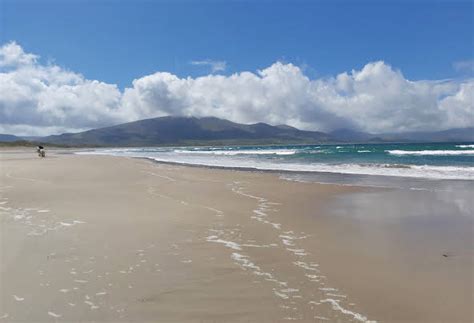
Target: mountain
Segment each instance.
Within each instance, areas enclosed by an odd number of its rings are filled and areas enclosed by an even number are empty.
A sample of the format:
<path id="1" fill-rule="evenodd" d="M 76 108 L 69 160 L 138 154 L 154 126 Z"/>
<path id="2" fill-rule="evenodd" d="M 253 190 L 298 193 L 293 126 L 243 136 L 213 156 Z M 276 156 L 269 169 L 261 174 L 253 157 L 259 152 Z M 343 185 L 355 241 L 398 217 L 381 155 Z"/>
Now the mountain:
<path id="1" fill-rule="evenodd" d="M 331 132 L 329 134 L 332 140 L 336 141 L 345 142 L 371 142 L 381 140 L 376 135 L 369 133 L 367 133 L 350 129 L 342 128 L 344 129 L 338 129 Z"/>
<path id="2" fill-rule="evenodd" d="M 7 134 L 0 134 L 0 142 L 9 142 L 20 141 L 23 139 L 21 138 L 13 135 Z"/>
<path id="3" fill-rule="evenodd" d="M 151 119 L 142 120 L 78 133 L 68 133 L 40 138 L 42 142 L 67 145 L 92 146 L 141 146 L 164 145 L 187 145 L 220 144 L 273 144 L 296 143 L 319 143 L 328 141 L 329 137 L 326 133 L 311 131 L 304 131 L 288 126 L 273 126 L 263 123 L 245 125 L 213 117 L 196 118 L 192 117 L 160 117 Z"/>
<path id="4" fill-rule="evenodd" d="M 192 117 L 159 117 L 76 133 L 69 133 L 44 137 L 29 137 L 30 144 L 43 143 L 66 146 L 147 146 L 170 145 L 218 145 L 285 144 L 354 143 L 412 142 L 474 142 L 474 128 L 451 129 L 442 131 L 374 134 L 348 129 L 338 129 L 327 134 L 314 131 L 305 131 L 286 125 L 280 125 L 274 126 L 263 123 L 258 123 L 247 125 L 213 117 L 196 118 Z M 11 135 L 0 135 L 0 142 L 7 144 L 24 139 Z"/>
<path id="5" fill-rule="evenodd" d="M 393 134 L 387 134 L 383 135 L 383 138 L 388 141 L 399 141 L 406 142 L 404 141 L 415 142 L 474 142 L 474 127 L 469 128 L 456 128 L 447 130 L 430 132 L 412 132 Z"/>
<path id="6" fill-rule="evenodd" d="M 339 129 L 329 133 L 330 139 L 333 141 L 348 142 L 369 142 L 373 143 L 382 142 L 474 142 L 474 127 L 469 128 L 458 128 L 440 131 L 435 131 L 395 133 L 387 133 L 375 134 L 357 131 L 349 129 Z"/>

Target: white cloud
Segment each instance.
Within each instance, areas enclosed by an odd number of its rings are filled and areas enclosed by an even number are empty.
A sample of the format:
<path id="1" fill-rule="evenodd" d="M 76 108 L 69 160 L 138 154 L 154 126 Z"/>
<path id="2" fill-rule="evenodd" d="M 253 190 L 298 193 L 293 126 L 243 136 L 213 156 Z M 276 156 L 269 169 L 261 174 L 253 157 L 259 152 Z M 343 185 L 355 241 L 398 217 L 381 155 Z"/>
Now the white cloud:
<path id="1" fill-rule="evenodd" d="M 408 81 L 402 73 L 381 61 L 368 63 L 362 69 L 345 72 L 330 78 L 310 79 L 295 65 L 278 62 L 258 72 L 242 72 L 227 76 L 212 74 L 195 78 L 181 78 L 166 72 L 159 72 L 136 79 L 129 88 L 121 92 L 116 85 L 86 79 L 81 75 L 53 65 L 40 64 L 37 56 L 26 53 L 15 42 L 0 47 L 0 131 L 22 135 L 54 133 L 87 129 L 140 119 L 168 115 L 195 116 L 215 116 L 245 123 L 264 122 L 275 124 L 286 124 L 307 129 L 326 131 L 346 127 L 373 132 L 388 132 L 423 130 L 436 130 L 458 127 L 474 126 L 474 80 L 420 81 Z"/>
<path id="2" fill-rule="evenodd" d="M 21 47 L 15 42 L 10 42 L 1 47 L 0 48 L 0 67 L 10 66 L 29 65 L 36 63 L 38 56 L 33 54 L 25 53 Z"/>
<path id="3" fill-rule="evenodd" d="M 205 60 L 191 61 L 191 65 L 202 66 L 208 66 L 211 68 L 211 72 L 213 73 L 217 72 L 221 72 L 225 71 L 227 67 L 227 63 L 224 61 L 217 61 L 206 59 L 208 60 Z"/>
<path id="4" fill-rule="evenodd" d="M 20 136 L 43 136 L 47 134 L 59 134 L 69 132 L 80 132 L 85 131 L 90 129 L 87 128 L 67 128 L 59 126 L 44 126 L 38 127 L 40 126 L 20 125 L 16 125 L 0 124 L 0 134 L 14 134 Z"/>
<path id="5" fill-rule="evenodd" d="M 41 134 L 48 133 L 53 129 L 79 129 L 97 127 L 123 121 L 116 113 L 120 108 L 121 94 L 116 85 L 112 85 L 97 81 L 86 80 L 82 75 L 66 70 L 54 65 L 42 65 L 37 62 L 37 56 L 24 53 L 22 48 L 14 43 L 10 43 L 0 48 L 0 66 L 10 66 L 4 70 L 0 69 L 0 126 L 4 129 L 29 129 L 29 131 L 23 131 L 15 132 L 23 135 L 28 134 Z"/>
<path id="6" fill-rule="evenodd" d="M 453 63 L 453 67 L 456 71 L 461 72 L 470 73 L 474 73 L 474 59 L 470 59 L 472 60 L 468 60 L 458 61 Z"/>

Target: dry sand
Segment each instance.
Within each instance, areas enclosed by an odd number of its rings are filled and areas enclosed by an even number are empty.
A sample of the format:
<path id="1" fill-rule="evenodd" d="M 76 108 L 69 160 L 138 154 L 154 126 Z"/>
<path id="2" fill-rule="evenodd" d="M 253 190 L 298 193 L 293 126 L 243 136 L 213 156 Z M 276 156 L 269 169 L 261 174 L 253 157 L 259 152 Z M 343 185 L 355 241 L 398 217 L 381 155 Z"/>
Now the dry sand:
<path id="1" fill-rule="evenodd" d="M 49 152 L 47 158 L 41 160 L 28 150 L 2 150 L 0 160 L 0 288 L 0 322 L 120 322 L 277 322 L 291 320 L 306 322 L 394 321 L 445 322 L 472 322 L 472 254 L 456 257 L 444 257 L 436 251 L 424 262 L 419 262 L 404 244 L 389 255 L 383 253 L 387 244 L 395 245 L 379 227 L 344 217 L 332 217 L 330 208 L 341 196 L 359 194 L 373 189 L 283 181 L 273 174 L 186 167 L 153 163 L 145 160 L 100 156 L 81 156 Z"/>

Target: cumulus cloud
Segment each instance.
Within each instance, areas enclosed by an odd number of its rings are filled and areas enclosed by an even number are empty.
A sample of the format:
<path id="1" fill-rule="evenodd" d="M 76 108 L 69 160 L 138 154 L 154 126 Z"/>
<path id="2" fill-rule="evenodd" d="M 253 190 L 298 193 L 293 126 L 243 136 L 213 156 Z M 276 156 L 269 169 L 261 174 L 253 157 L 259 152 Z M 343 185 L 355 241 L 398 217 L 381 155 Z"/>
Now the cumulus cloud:
<path id="1" fill-rule="evenodd" d="M 121 94 L 116 85 L 85 79 L 82 75 L 66 70 L 54 65 L 42 65 L 37 62 L 37 56 L 25 53 L 21 47 L 15 43 L 10 43 L 0 48 L 0 66 L 5 67 L 0 69 L 0 129 L 29 129 L 29 131 L 20 131 L 14 133 L 25 134 L 36 134 L 49 133 L 48 129 L 59 129 L 70 130 L 97 127 L 123 121 L 117 113 L 120 108 Z"/>
<path id="2" fill-rule="evenodd" d="M 0 67 L 10 66 L 29 65 L 36 63 L 38 56 L 31 54 L 25 53 L 23 49 L 15 42 L 11 42 L 6 44 L 0 48 Z"/>
<path id="3" fill-rule="evenodd" d="M 191 65 L 202 66 L 207 66 L 211 68 L 211 72 L 213 73 L 217 72 L 221 72 L 225 71 L 227 67 L 227 63 L 224 61 L 204 60 L 198 60 L 196 61 L 191 61 Z"/>
<path id="4" fill-rule="evenodd" d="M 226 76 L 213 74 L 195 78 L 181 78 L 166 72 L 158 72 L 134 80 L 129 88 L 120 91 L 116 85 L 88 79 L 77 73 L 49 64 L 41 64 L 37 55 L 26 53 L 17 43 L 9 43 L 0 48 L 0 131 L 24 135 L 33 134 L 44 134 L 87 129 L 141 119 L 168 115 L 191 116 L 214 116 L 244 123 L 265 122 L 272 124 L 287 124 L 305 129 L 329 131 L 339 128 L 349 128 L 373 132 L 392 132 L 441 129 L 474 126 L 474 80 L 422 81 L 408 81 L 400 71 L 381 61 L 367 63 L 362 69 L 341 73 L 333 77 L 317 79 L 309 79 L 299 67 L 289 63 L 277 62 L 266 68 L 255 72 L 242 72 Z"/>

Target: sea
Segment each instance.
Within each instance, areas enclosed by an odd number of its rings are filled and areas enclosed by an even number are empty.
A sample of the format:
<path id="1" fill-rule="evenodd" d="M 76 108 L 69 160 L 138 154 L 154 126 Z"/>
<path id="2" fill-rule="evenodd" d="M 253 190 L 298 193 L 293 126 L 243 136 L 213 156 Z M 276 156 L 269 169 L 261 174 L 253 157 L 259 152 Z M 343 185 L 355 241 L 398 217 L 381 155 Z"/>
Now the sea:
<path id="1" fill-rule="evenodd" d="M 283 177 L 302 181 L 333 182 L 345 182 L 357 184 L 368 182 L 376 185 L 378 181 L 387 182 L 386 177 L 390 177 L 390 183 L 398 178 L 474 181 L 474 143 L 390 143 L 388 144 L 352 144 L 306 145 L 242 146 L 170 147 L 114 148 L 103 148 L 84 152 L 80 154 L 98 154 L 146 158 L 160 162 L 223 168 L 281 172 Z"/>

